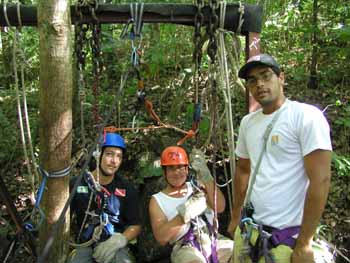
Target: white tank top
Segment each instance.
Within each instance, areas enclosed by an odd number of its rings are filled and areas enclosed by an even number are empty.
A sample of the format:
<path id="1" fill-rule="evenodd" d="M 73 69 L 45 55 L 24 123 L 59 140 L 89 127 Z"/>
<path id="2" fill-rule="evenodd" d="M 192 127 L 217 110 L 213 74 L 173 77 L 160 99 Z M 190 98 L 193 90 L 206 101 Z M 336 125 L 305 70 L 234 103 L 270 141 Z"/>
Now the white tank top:
<path id="1" fill-rule="evenodd" d="M 176 197 L 172 197 L 162 192 L 158 192 L 158 193 L 153 195 L 159 206 L 166 217 L 168 221 L 169 221 L 176 217 L 178 214 L 176 207 L 182 204 L 187 201 L 188 198 L 192 195 L 193 191 L 193 190 L 192 186 L 190 182 L 186 182 L 187 189 L 187 193 L 186 196 L 177 198 Z M 171 243 L 172 243 L 178 240 L 185 235 L 188 231 L 190 227 L 190 223 L 189 223 L 187 224 L 186 224 Z M 208 208 L 205 212 L 205 215 L 211 224 L 213 223 L 214 214 L 213 210 Z M 206 223 L 201 219 L 199 219 L 198 224 L 195 228 L 196 231 L 197 227 L 202 228 L 200 227 L 206 226 Z"/>
<path id="2" fill-rule="evenodd" d="M 178 213 L 176 209 L 176 207 L 186 202 L 186 201 L 193 192 L 192 185 L 188 182 L 186 182 L 187 190 L 187 194 L 183 197 L 172 197 L 162 192 L 158 192 L 158 193 L 153 195 L 162 211 L 169 221 L 173 219 Z"/>

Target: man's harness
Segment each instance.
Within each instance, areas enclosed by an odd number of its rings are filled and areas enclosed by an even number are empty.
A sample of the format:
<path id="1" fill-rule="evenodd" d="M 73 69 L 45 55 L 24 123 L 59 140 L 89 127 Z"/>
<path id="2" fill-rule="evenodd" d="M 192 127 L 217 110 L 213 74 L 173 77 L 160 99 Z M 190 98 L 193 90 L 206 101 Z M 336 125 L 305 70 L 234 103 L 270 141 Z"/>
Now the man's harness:
<path id="1" fill-rule="evenodd" d="M 115 231 L 113 223 L 117 223 L 120 221 L 117 217 L 110 214 L 110 209 L 114 209 L 111 198 L 115 197 L 104 187 L 94 180 L 93 176 L 89 171 L 83 176 L 91 192 L 89 203 L 84 220 L 82 224 L 78 239 L 86 241 L 80 244 L 71 244 L 72 246 L 77 247 L 87 247 L 92 245 L 98 242 L 104 241 L 110 237 Z M 97 196 L 96 197 L 98 208 L 95 212 L 90 212 L 89 209 L 93 196 Z M 90 220 L 86 222 L 86 216 L 90 216 Z"/>
<path id="2" fill-rule="evenodd" d="M 254 223 L 253 219 L 249 217 L 246 217 L 241 220 L 240 224 L 241 234 L 245 244 L 241 257 L 248 255 L 253 263 L 257 263 L 261 257 L 264 257 L 266 263 L 276 263 L 270 251 L 273 248 L 275 248 L 280 245 L 285 245 L 293 249 L 294 249 L 296 241 L 293 237 L 294 235 L 298 234 L 300 230 L 300 226 L 289 227 L 283 229 L 279 229 Z M 253 246 L 250 241 L 254 229 L 258 231 L 258 236 L 256 241 Z"/>

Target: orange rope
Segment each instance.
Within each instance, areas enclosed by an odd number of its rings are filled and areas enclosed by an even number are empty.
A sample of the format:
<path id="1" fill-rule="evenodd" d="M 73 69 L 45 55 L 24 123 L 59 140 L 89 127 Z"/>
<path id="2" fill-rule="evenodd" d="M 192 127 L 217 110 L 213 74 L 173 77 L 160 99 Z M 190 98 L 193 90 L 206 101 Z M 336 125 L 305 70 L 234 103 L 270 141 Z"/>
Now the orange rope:
<path id="1" fill-rule="evenodd" d="M 104 128 L 104 133 L 111 133 L 123 131 L 127 131 L 146 130 L 165 129 L 172 129 L 182 133 L 186 135 L 182 138 L 182 139 L 177 142 L 177 145 L 181 145 L 182 144 L 187 140 L 185 139 L 191 138 L 195 136 L 196 131 L 191 130 L 187 131 L 181 129 L 175 126 L 167 124 L 162 123 L 160 126 L 152 125 L 145 127 L 126 128 L 120 127 L 109 126 Z"/>

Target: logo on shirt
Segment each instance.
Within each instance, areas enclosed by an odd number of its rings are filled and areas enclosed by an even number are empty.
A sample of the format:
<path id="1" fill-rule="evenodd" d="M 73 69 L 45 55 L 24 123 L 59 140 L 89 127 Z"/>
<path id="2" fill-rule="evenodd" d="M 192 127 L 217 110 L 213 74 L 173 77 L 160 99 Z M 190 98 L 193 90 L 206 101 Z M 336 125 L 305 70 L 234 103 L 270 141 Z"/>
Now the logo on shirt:
<path id="1" fill-rule="evenodd" d="M 126 195 L 126 189 L 122 189 L 116 188 L 114 192 L 114 195 L 122 197 L 125 197 Z"/>
<path id="2" fill-rule="evenodd" d="M 86 186 L 78 186 L 77 189 L 77 193 L 88 193 L 88 187 Z"/>
<path id="3" fill-rule="evenodd" d="M 277 145 L 279 142 L 279 136 L 277 135 L 272 135 L 271 138 L 271 145 Z"/>

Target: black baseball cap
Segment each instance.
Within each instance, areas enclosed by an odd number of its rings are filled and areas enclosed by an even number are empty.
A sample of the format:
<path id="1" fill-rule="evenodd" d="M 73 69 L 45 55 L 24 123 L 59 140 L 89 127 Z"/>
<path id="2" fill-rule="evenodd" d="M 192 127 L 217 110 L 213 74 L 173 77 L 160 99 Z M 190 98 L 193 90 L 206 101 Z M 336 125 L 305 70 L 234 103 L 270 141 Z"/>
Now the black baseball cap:
<path id="1" fill-rule="evenodd" d="M 246 79 L 248 74 L 250 70 L 257 66 L 265 66 L 269 67 L 278 75 L 280 74 L 281 70 L 279 65 L 273 57 L 267 54 L 260 54 L 252 57 L 248 59 L 247 63 L 243 66 L 241 68 L 238 73 L 238 76 L 241 78 Z"/>

